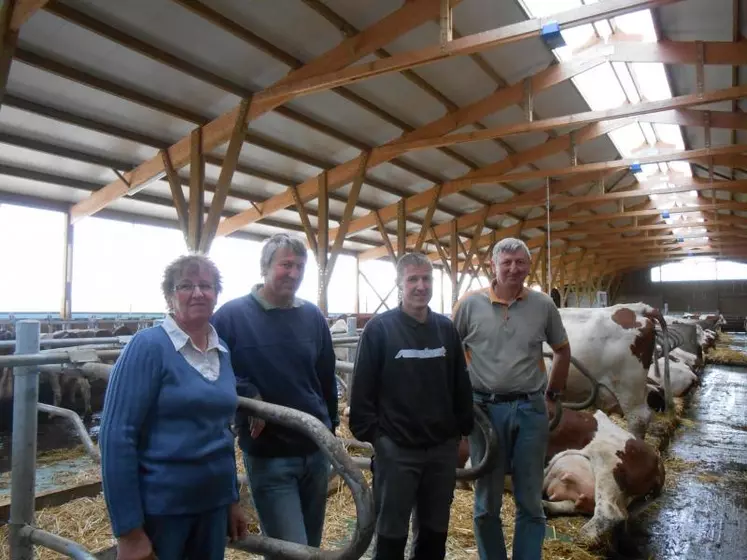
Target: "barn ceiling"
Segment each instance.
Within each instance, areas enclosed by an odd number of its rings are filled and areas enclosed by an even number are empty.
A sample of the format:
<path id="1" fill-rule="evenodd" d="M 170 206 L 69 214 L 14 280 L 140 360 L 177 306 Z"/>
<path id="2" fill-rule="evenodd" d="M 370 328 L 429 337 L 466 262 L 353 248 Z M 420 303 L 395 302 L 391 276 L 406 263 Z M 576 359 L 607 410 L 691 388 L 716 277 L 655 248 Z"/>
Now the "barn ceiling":
<path id="1" fill-rule="evenodd" d="M 522 236 L 537 255 L 536 280 L 564 284 L 613 277 L 622 272 L 696 254 L 747 261 L 747 0 L 361 0 L 276 0 L 267 3 L 238 0 L 0 0 L 0 201 L 68 210 L 73 224 L 94 215 L 183 228 L 190 247 L 207 251 L 214 236 L 231 235 L 260 238 L 288 229 L 300 232 L 326 263 L 327 248 L 359 254 L 360 259 L 389 258 L 418 247 L 443 264 L 453 277 L 484 269 L 488 247 L 503 236 Z M 542 35 L 542 24 L 557 22 L 561 35 Z"/>

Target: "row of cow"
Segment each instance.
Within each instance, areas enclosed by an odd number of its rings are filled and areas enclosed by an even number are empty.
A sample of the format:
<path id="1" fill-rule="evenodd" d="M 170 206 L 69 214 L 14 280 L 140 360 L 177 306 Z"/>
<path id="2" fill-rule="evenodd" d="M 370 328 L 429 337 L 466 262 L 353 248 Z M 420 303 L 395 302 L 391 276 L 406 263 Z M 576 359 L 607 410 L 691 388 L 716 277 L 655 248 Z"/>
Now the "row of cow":
<path id="1" fill-rule="evenodd" d="M 580 361 L 591 375 L 598 391 L 595 413 L 564 409 L 561 421 L 551 435 L 546 456 L 547 463 L 544 485 L 546 511 L 551 514 L 574 513 L 593 515 L 580 534 L 585 540 L 596 541 L 618 522 L 627 518 L 627 507 L 634 499 L 658 494 L 663 487 L 665 474 L 662 461 L 657 451 L 643 441 L 653 410 L 660 410 L 664 403 L 664 359 L 661 333 L 669 330 L 676 346 L 668 355 L 671 388 L 674 396 L 681 396 L 696 384 L 704 363 L 703 353 L 715 343 L 716 331 L 704 328 L 697 320 L 662 316 L 658 310 L 640 302 L 603 308 L 563 308 L 559 310 L 568 335 L 574 359 Z M 55 405 L 62 403 L 65 385 L 82 394 L 85 411 L 90 414 L 90 384 L 84 376 L 64 374 L 47 374 L 52 385 Z M 585 401 L 592 390 L 589 379 L 572 365 L 564 398 L 571 403 Z M 89 338 L 117 336 L 129 333 L 99 330 L 94 332 L 82 331 L 51 333 L 50 338 Z M 341 335 L 348 331 L 344 318 L 331 325 L 331 333 Z M 614 412 L 626 418 L 627 430 L 616 425 L 608 416 Z M 337 348 L 338 360 L 348 361 L 348 348 Z M 0 398 L 7 390 L 6 371 L 0 384 Z M 461 466 L 466 462 L 469 450 L 463 448 Z M 711 325 L 718 330 L 718 319 Z"/>
<path id="2" fill-rule="evenodd" d="M 564 407 L 561 421 L 551 433 L 547 449 L 544 488 L 547 514 L 579 514 L 592 516 L 581 530 L 580 539 L 595 543 L 617 524 L 628 518 L 628 507 L 632 501 L 658 495 L 663 487 L 665 475 L 663 462 L 658 452 L 643 440 L 652 416 L 651 402 L 657 403 L 656 410 L 664 405 L 664 360 L 662 338 L 669 329 L 678 334 L 668 336 L 681 344 L 669 352 L 670 383 L 673 396 L 682 396 L 696 384 L 703 367 L 703 352 L 715 342 L 716 332 L 702 329 L 695 321 L 663 316 L 658 310 L 641 302 L 601 308 L 559 308 L 568 335 L 574 359 L 580 361 L 593 379 L 592 383 L 575 365 L 571 366 L 564 398 L 568 403 L 584 402 L 590 396 L 593 383 L 597 385 L 596 413 L 579 411 Z M 627 431 L 614 423 L 608 414 L 619 414 L 625 418 Z M 466 441 L 463 445 L 460 464 L 469 463 Z M 550 358 L 546 358 L 546 367 L 550 370 Z"/>
<path id="3" fill-rule="evenodd" d="M 60 373 L 43 371 L 40 376 L 40 391 L 43 386 L 48 384 L 51 389 L 53 405 L 58 407 L 65 405 L 70 408 L 83 411 L 85 416 L 89 417 L 92 413 L 92 404 L 91 387 L 89 379 L 72 368 Z M 70 329 L 40 334 L 40 340 L 57 339 L 82 339 L 109 338 L 132 335 L 133 331 L 128 326 L 120 326 L 113 329 Z M 12 400 L 13 392 L 13 377 L 11 368 L 0 368 L 0 402 L 6 402 Z M 0 340 L 13 340 L 14 336 L 12 332 L 3 329 L 0 333 Z M 11 349 L 0 348 L 0 355 L 13 353 Z"/>

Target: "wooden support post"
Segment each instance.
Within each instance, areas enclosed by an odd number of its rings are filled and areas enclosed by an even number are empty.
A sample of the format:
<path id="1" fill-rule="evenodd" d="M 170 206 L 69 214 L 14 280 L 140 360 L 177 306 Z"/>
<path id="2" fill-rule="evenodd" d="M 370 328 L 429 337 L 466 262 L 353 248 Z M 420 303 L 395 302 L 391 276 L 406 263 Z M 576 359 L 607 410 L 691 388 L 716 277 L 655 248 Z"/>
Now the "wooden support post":
<path id="1" fill-rule="evenodd" d="M 424 220 L 414 248 L 415 252 L 421 252 L 423 244 L 426 238 L 426 234 L 431 227 L 432 218 L 434 214 L 440 195 L 443 186 L 442 184 L 438 184 L 433 194 L 433 197 L 428 206 Z"/>
<path id="2" fill-rule="evenodd" d="M 406 225 L 406 220 L 405 201 L 402 197 L 397 204 L 397 255 L 398 259 L 405 255 L 406 249 L 406 240 L 407 236 Z"/>
<path id="3" fill-rule="evenodd" d="M 450 240 L 451 266 L 452 298 L 452 308 L 459 298 L 458 273 L 459 269 L 458 252 L 458 233 L 456 220 L 451 222 Z"/>
<path id="4" fill-rule="evenodd" d="M 2 106 L 8 78 L 18 39 L 18 29 L 14 30 L 11 25 L 16 0 L 5 0 L 0 7 L 0 108 Z"/>
<path id="5" fill-rule="evenodd" d="M 65 215 L 64 248 L 63 279 L 63 295 L 60 315 L 63 320 L 68 321 L 72 319 L 72 308 L 71 304 L 72 292 L 73 266 L 74 246 L 74 227 L 72 224 L 69 210 Z"/>
<path id="6" fill-rule="evenodd" d="M 191 132 L 190 176 L 189 216 L 188 225 L 188 249 L 191 251 L 198 251 L 202 233 L 204 201 L 204 167 L 205 163 L 204 156 L 202 152 L 202 137 L 201 128 L 197 128 Z"/>
<path id="7" fill-rule="evenodd" d="M 177 173 L 172 164 L 167 150 L 161 150 L 161 155 L 174 204 L 177 214 L 179 225 L 185 239 L 185 243 L 189 244 L 189 209 L 181 186 L 181 182 Z"/>
<path id="8" fill-rule="evenodd" d="M 246 123 L 251 97 L 242 100 L 231 134 L 224 160 L 201 236 L 199 249 L 201 253 L 208 254 L 214 239 L 230 188 L 233 176 L 237 166 L 239 157 L 246 135 Z M 259 209 L 255 205 L 255 209 L 261 213 Z"/>
<path id="9" fill-rule="evenodd" d="M 318 306 L 326 318 L 328 313 L 328 283 L 327 270 L 329 243 L 329 196 L 326 170 L 320 176 L 318 202 L 317 231 L 317 254 L 318 276 Z"/>
<path id="10" fill-rule="evenodd" d="M 295 185 L 291 185 L 289 188 L 302 224 L 303 229 L 306 236 L 309 247 L 315 256 L 318 254 L 317 242 L 316 237 L 311 225 L 308 214 Z"/>
<path id="11" fill-rule="evenodd" d="M 356 316 L 360 314 L 360 260 L 356 255 L 355 262 L 355 272 L 354 291 L 355 295 L 354 308 L 354 313 Z"/>
<path id="12" fill-rule="evenodd" d="M 331 251 L 326 273 L 329 281 L 333 272 L 337 257 L 342 248 L 349 226 L 353 217 L 353 213 L 358 201 L 359 196 L 365 175 L 365 171 L 370 154 L 370 151 L 362 152 L 358 171 L 353 181 L 343 214 Z M 296 190 L 296 197 L 298 195 Z"/>

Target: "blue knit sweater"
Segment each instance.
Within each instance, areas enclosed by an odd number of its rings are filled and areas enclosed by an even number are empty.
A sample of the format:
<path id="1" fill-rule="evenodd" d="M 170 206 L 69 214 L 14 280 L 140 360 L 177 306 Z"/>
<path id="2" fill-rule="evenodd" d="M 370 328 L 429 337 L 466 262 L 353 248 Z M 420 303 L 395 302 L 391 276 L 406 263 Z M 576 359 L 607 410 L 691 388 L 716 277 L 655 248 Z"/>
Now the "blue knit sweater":
<path id="1" fill-rule="evenodd" d="M 282 405 L 309 413 L 333 430 L 339 423 L 337 388 L 335 374 L 335 357 L 330 331 L 325 319 L 318 307 L 308 302 L 302 302 L 298 307 L 264 309 L 254 296 L 250 294 L 225 303 L 213 316 L 212 321 L 218 334 L 230 350 L 240 396 L 254 397 L 258 393 L 264 401 Z M 304 456 L 317 450 L 315 443 L 296 431 L 269 422 L 256 440 L 249 436 L 247 416 L 240 410 L 237 420 L 240 447 L 252 456 Z"/>
<path id="2" fill-rule="evenodd" d="M 114 535 L 119 536 L 143 525 L 145 515 L 168 515 L 200 513 L 235 502 L 238 496 L 233 435 L 229 429 L 237 407 L 236 385 L 228 353 L 220 354 L 220 375 L 215 382 L 209 381 L 190 365 L 176 349 L 163 328 L 159 326 L 139 331 L 128 344 L 114 366 L 107 388 L 99 439 L 102 458 L 103 487 Z"/>

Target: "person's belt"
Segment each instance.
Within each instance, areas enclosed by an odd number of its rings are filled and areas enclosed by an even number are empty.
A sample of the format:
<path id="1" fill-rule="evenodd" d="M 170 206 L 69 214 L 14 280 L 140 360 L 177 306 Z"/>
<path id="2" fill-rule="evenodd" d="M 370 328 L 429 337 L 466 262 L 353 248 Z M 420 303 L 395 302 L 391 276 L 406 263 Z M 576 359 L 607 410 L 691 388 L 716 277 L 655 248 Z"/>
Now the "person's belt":
<path id="1" fill-rule="evenodd" d="M 529 400 L 540 392 L 539 391 L 524 393 L 490 393 L 474 389 L 473 392 L 481 397 L 486 403 L 500 403 L 511 402 L 519 400 Z"/>

